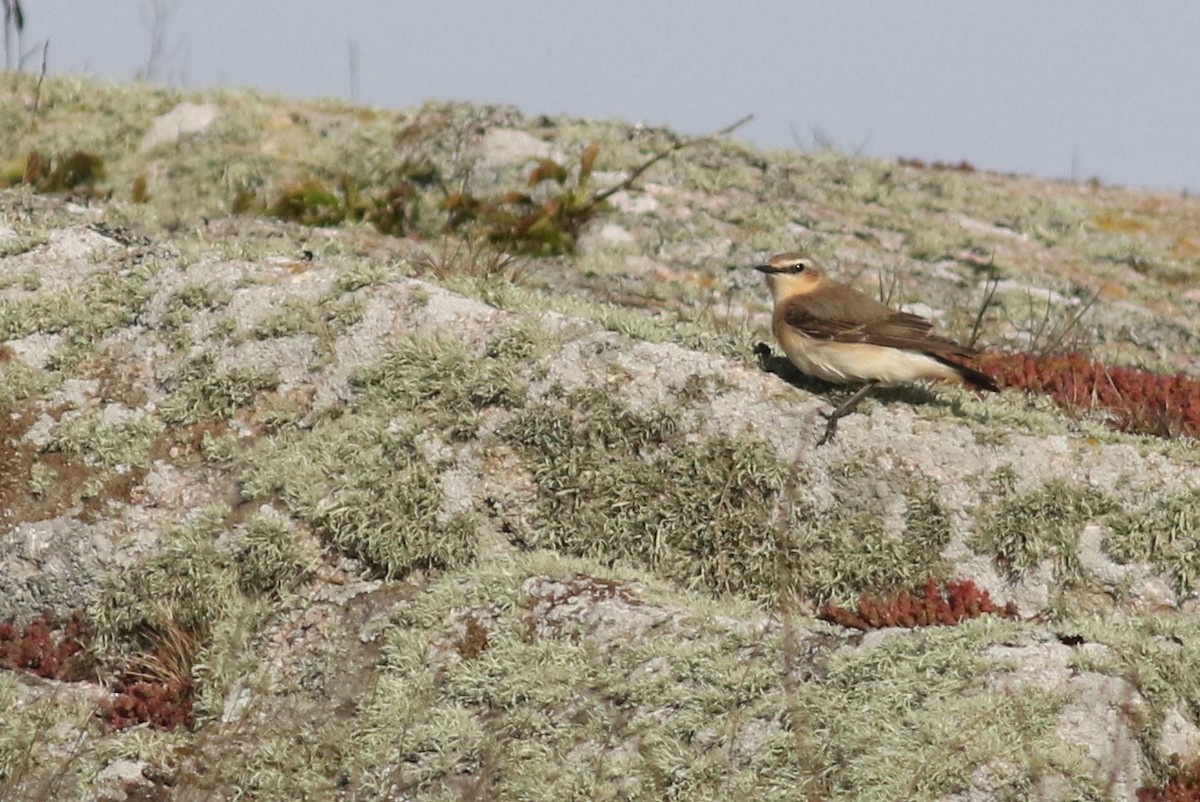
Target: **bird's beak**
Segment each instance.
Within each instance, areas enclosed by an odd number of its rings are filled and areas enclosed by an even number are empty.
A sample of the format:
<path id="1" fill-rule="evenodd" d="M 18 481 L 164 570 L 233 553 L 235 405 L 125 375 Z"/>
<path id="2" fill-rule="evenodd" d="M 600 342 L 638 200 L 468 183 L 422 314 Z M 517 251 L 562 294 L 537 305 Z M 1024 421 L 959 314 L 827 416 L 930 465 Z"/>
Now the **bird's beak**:
<path id="1" fill-rule="evenodd" d="M 773 273 L 778 272 L 775 268 L 768 264 L 759 264 L 753 266 L 753 270 L 754 269 L 765 274 L 769 274 Z"/>

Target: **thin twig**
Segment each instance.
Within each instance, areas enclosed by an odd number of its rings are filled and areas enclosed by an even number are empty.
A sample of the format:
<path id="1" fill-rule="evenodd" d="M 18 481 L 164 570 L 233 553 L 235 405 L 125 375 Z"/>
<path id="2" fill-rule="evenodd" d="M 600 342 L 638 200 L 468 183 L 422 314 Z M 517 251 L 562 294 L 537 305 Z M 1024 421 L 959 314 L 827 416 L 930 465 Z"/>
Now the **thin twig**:
<path id="1" fill-rule="evenodd" d="M 1100 294 L 1098 289 L 1086 304 L 1082 305 L 1078 312 L 1067 322 L 1050 343 L 1041 349 L 1041 355 L 1045 355 L 1052 352 L 1062 341 L 1066 335 L 1075 329 L 1083 316 L 1092 308 L 1098 299 Z"/>
<path id="2" fill-rule="evenodd" d="M 36 84 L 34 102 L 31 114 L 31 118 L 36 117 L 40 105 L 41 91 L 44 79 L 47 73 L 48 55 L 49 39 L 47 39 L 43 46 L 42 61 L 38 79 Z"/>
<path id="3" fill-rule="evenodd" d="M 991 305 L 998 288 L 999 280 L 998 276 L 993 275 L 988 283 L 986 293 L 980 306 L 974 321 L 968 343 L 969 347 L 974 348 L 979 335 L 984 317 Z"/>
<path id="4" fill-rule="evenodd" d="M 668 156 L 693 145 L 732 133 L 735 130 L 753 119 L 753 114 L 747 114 L 742 118 L 730 125 L 710 135 L 688 139 L 677 142 L 670 147 L 656 154 L 645 162 L 633 169 L 628 177 L 616 185 L 593 196 L 586 205 L 584 209 L 591 209 L 617 192 L 630 188 L 641 175 L 652 166 Z"/>

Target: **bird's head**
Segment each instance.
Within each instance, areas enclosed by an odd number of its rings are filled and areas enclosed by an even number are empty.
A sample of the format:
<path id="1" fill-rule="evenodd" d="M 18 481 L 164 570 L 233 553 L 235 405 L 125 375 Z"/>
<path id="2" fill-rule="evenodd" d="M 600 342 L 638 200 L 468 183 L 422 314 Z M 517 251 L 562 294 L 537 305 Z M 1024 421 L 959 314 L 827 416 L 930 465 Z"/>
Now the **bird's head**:
<path id="1" fill-rule="evenodd" d="M 805 254 L 798 252 L 786 252 L 773 255 L 762 264 L 755 265 L 755 269 L 765 274 L 768 286 L 775 300 L 811 290 L 820 279 L 821 272 L 812 259 Z"/>

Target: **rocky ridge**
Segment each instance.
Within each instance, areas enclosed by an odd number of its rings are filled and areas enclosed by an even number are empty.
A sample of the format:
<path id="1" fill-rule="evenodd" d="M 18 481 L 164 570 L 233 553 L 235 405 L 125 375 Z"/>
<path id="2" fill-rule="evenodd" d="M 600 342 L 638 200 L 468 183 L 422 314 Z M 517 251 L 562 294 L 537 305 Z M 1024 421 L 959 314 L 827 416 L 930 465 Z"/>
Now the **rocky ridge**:
<path id="1" fill-rule="evenodd" d="M 94 87 L 122 117 L 101 116 L 82 81 L 52 79 L 9 156 L 84 148 L 102 155 L 113 197 L 46 195 L 22 186 L 0 191 L 0 621 L 83 608 L 95 627 L 93 683 L 0 672 L 0 700 L 12 725 L 0 737 L 0 775 L 20 798 L 528 798 L 1123 799 L 1170 776 L 1172 756 L 1195 756 L 1200 695 L 1194 557 L 1200 506 L 1196 442 L 1122 434 L 1016 391 L 980 398 L 955 388 L 887 390 L 844 424 L 832 446 L 814 447 L 831 391 L 753 350 L 766 337 L 766 298 L 752 272 L 728 269 L 801 241 L 848 280 L 879 289 L 965 336 L 999 264 L 998 302 L 981 313 L 982 343 L 1011 350 L 1071 340 L 1110 360 L 1196 374 L 1196 258 L 1187 225 L 1200 208 L 1194 200 L 980 173 L 942 172 L 827 154 L 763 154 L 728 139 L 704 140 L 613 195 L 568 253 L 509 261 L 442 225 L 430 196 L 404 236 L 385 235 L 363 223 L 331 229 L 228 212 L 244 181 L 285 189 L 331 154 L 365 188 L 422 159 L 477 198 L 518 190 L 543 158 L 569 167 L 588 143 L 600 143 L 594 185 L 612 187 L 675 135 L 613 123 L 523 118 L 511 109 L 440 106 L 395 113 L 228 94 L 187 98 L 142 87 Z M 1019 617 L 975 617 L 953 626 L 856 631 L 819 619 L 825 604 L 853 607 L 861 593 L 920 588 L 927 578 L 969 580 Z M 98 716 L 124 660 L 153 675 L 186 673 L 195 728 L 118 727 Z M 11 75 L 5 109 L 28 109 L 32 83 Z M 160 122 L 186 99 L 189 124 Z M 149 198 L 124 197 L 139 175 Z"/>

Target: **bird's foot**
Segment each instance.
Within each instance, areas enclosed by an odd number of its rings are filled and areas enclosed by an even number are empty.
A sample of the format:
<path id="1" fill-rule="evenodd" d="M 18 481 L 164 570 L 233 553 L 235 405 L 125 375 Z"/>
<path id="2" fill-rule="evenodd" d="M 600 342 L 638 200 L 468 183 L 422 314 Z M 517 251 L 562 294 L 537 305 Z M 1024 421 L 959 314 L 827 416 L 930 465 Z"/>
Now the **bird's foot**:
<path id="1" fill-rule="evenodd" d="M 851 414 L 875 386 L 877 382 L 871 382 L 860 388 L 839 406 L 829 413 L 819 412 L 819 414 L 827 420 L 826 430 L 816 444 L 819 447 L 832 441 L 837 431 L 838 422 L 841 418 Z"/>
<path id="2" fill-rule="evenodd" d="M 842 416 L 837 414 L 836 410 L 832 413 L 818 412 L 827 422 L 825 430 L 823 434 L 816 444 L 819 447 L 831 442 L 836 434 L 838 426 L 838 422 Z"/>

